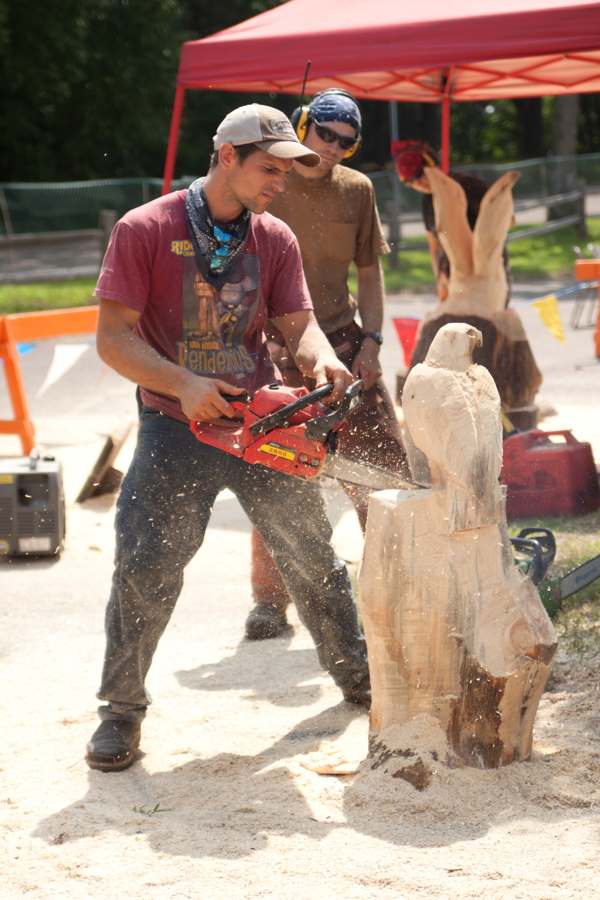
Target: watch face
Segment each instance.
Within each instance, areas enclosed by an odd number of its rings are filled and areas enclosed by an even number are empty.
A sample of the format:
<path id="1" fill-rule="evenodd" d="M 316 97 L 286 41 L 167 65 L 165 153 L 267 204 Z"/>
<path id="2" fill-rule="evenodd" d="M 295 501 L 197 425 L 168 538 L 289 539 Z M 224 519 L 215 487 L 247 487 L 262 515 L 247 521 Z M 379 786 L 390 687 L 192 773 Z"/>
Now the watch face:
<path id="1" fill-rule="evenodd" d="M 375 332 L 368 332 L 363 334 L 363 339 L 368 337 L 372 338 L 380 346 L 383 342 L 383 337 L 381 333 Z"/>

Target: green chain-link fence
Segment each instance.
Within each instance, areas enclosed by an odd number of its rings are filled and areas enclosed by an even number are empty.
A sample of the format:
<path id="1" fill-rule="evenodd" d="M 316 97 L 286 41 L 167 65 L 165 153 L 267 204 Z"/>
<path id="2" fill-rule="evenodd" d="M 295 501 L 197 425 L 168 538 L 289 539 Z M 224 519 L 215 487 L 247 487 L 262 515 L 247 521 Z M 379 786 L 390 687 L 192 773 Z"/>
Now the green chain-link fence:
<path id="1" fill-rule="evenodd" d="M 160 196 L 162 181 L 157 178 L 131 178 L 78 182 L 38 184 L 0 184 L 0 235 L 97 229 L 100 210 L 114 210 L 120 218 L 128 210 Z M 477 175 L 489 184 L 509 169 L 518 169 L 522 174 L 514 189 L 515 201 L 541 199 L 568 189 L 577 178 L 585 179 L 587 191 L 600 191 L 600 153 L 579 156 L 529 160 L 501 165 L 470 165 L 455 168 Z M 400 215 L 416 213 L 420 210 L 420 195 L 413 190 L 401 186 L 394 171 L 371 173 L 379 210 L 383 214 L 389 201 L 399 202 Z M 185 176 L 172 183 L 173 190 L 187 187 L 196 176 Z"/>
<path id="2" fill-rule="evenodd" d="M 100 210 L 115 210 L 120 217 L 131 209 L 161 195 L 162 179 L 131 178 L 63 183 L 31 184 L 24 183 L 0 184 L 0 235 L 98 229 Z M 186 187 L 195 179 L 191 176 L 182 178 L 173 183 L 173 191 Z"/>

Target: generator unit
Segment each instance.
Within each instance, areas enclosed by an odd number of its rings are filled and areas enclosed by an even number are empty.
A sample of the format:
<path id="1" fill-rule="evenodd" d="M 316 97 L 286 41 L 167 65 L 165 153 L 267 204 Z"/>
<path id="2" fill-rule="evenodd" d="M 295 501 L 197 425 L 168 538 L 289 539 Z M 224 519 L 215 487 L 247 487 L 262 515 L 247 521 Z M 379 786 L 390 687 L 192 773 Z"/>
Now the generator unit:
<path id="1" fill-rule="evenodd" d="M 0 458 L 0 555 L 29 556 L 51 556 L 60 553 L 63 547 L 65 531 L 65 505 L 61 464 L 51 454 L 41 458 L 35 449 L 30 457 L 14 458 Z"/>

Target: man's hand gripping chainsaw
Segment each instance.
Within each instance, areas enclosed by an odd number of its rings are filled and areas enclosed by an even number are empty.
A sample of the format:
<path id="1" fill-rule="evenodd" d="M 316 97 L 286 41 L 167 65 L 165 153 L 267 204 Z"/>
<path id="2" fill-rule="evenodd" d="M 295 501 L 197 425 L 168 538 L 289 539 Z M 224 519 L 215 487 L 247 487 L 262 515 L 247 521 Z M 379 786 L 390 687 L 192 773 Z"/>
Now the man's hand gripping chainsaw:
<path id="1" fill-rule="evenodd" d="M 347 417 L 361 402 L 364 390 L 363 381 L 357 381 L 347 389 L 342 401 L 329 407 L 320 401 L 333 391 L 333 384 L 326 384 L 309 393 L 305 388 L 288 388 L 278 384 L 262 387 L 252 396 L 246 392 L 236 396 L 228 395 L 224 397 L 236 410 L 243 412 L 243 418 L 238 428 L 234 429 L 197 421 L 191 421 L 191 430 L 199 440 L 240 457 L 249 463 L 264 465 L 290 475 L 310 478 L 324 476 L 376 490 L 395 489 L 419 489 L 397 475 L 383 468 L 344 456 L 336 452 L 338 433 L 345 423 Z"/>

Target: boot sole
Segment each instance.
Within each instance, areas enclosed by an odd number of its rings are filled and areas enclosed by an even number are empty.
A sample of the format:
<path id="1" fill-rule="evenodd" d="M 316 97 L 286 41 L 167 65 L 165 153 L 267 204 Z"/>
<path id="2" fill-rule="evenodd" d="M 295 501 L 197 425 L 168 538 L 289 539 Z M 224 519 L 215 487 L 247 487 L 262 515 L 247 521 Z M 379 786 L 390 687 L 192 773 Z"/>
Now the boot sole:
<path id="1" fill-rule="evenodd" d="M 276 638 L 294 631 L 293 630 L 293 626 L 287 622 L 286 624 L 279 626 L 246 626 L 245 636 L 247 640 L 256 641 Z"/>
<path id="2" fill-rule="evenodd" d="M 86 754 L 86 762 L 91 769 L 107 772 L 114 772 L 121 771 L 129 767 L 135 762 L 137 755 L 136 750 L 131 750 L 113 757 L 99 754 L 90 753 Z"/>

